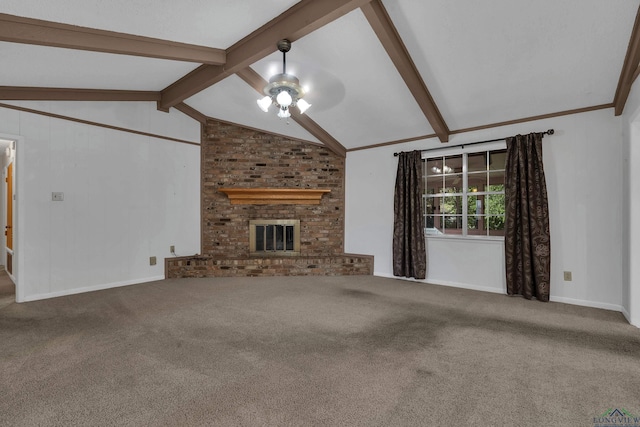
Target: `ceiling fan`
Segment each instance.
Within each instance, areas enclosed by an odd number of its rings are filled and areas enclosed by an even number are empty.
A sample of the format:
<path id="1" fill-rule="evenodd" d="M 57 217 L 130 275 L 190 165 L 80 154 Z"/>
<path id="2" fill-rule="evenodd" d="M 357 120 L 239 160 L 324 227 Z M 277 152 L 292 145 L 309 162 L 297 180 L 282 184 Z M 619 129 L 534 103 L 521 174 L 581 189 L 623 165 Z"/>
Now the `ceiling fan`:
<path id="1" fill-rule="evenodd" d="M 312 105 L 303 99 L 305 95 L 305 91 L 300 85 L 297 77 L 286 72 L 286 53 L 291 49 L 291 41 L 284 39 L 278 42 L 277 46 L 279 51 L 283 53 L 283 63 L 282 72 L 271 77 L 268 84 L 263 90 L 266 96 L 256 101 L 259 107 L 266 113 L 272 104 L 278 108 L 278 117 L 283 118 L 287 118 L 291 116 L 290 107 L 297 107 L 302 115 Z"/>

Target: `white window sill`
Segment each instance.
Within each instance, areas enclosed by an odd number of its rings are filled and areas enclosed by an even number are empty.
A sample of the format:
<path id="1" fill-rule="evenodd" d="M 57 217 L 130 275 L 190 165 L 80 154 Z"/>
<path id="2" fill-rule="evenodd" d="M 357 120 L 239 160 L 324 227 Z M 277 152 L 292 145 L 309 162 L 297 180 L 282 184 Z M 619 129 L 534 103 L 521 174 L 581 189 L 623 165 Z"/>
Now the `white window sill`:
<path id="1" fill-rule="evenodd" d="M 504 236 L 470 236 L 448 235 L 444 235 L 425 234 L 425 238 L 428 240 L 441 240 L 464 241 L 470 241 L 479 243 L 483 242 L 504 243 Z"/>

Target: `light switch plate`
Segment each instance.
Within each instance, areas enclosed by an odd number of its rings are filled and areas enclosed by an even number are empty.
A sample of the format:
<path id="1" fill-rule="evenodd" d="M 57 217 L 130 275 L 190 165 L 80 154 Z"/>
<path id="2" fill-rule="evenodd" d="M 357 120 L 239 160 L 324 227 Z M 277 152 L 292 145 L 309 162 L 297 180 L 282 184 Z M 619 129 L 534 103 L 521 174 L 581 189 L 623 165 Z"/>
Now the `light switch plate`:
<path id="1" fill-rule="evenodd" d="M 63 201 L 64 199 L 64 193 L 62 192 L 52 192 L 52 201 Z"/>

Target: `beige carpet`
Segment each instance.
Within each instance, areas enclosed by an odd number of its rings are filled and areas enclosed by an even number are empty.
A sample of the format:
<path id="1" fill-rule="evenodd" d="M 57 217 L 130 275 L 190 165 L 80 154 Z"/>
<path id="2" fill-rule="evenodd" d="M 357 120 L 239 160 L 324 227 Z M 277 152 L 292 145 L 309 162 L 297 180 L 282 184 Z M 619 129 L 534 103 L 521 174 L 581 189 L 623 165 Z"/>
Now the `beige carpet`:
<path id="1" fill-rule="evenodd" d="M 11 303 L 0 308 L 0 426 L 19 426 L 397 426 L 594 426 L 594 418 L 615 407 L 640 415 L 640 330 L 628 324 L 620 313 L 554 303 L 543 303 L 498 295 L 367 276 L 354 277 L 194 279 L 170 280 L 24 304 Z"/>

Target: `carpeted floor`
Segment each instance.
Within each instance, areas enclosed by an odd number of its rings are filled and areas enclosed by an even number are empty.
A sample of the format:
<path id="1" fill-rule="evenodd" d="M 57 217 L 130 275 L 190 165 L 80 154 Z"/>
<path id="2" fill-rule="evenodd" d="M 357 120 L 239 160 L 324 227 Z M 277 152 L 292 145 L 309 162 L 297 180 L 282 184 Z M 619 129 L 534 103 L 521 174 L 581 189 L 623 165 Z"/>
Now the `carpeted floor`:
<path id="1" fill-rule="evenodd" d="M 594 418 L 615 407 L 640 415 L 640 330 L 628 324 L 620 313 L 554 303 L 543 303 L 498 295 L 368 276 L 306 277 L 193 279 L 169 280 L 30 303 L 0 305 L 0 426 L 406 426 L 594 426 Z"/>
<path id="2" fill-rule="evenodd" d="M 15 302 L 15 287 L 13 283 L 9 277 L 4 269 L 4 266 L 0 266 L 0 309 L 6 306 Z"/>

